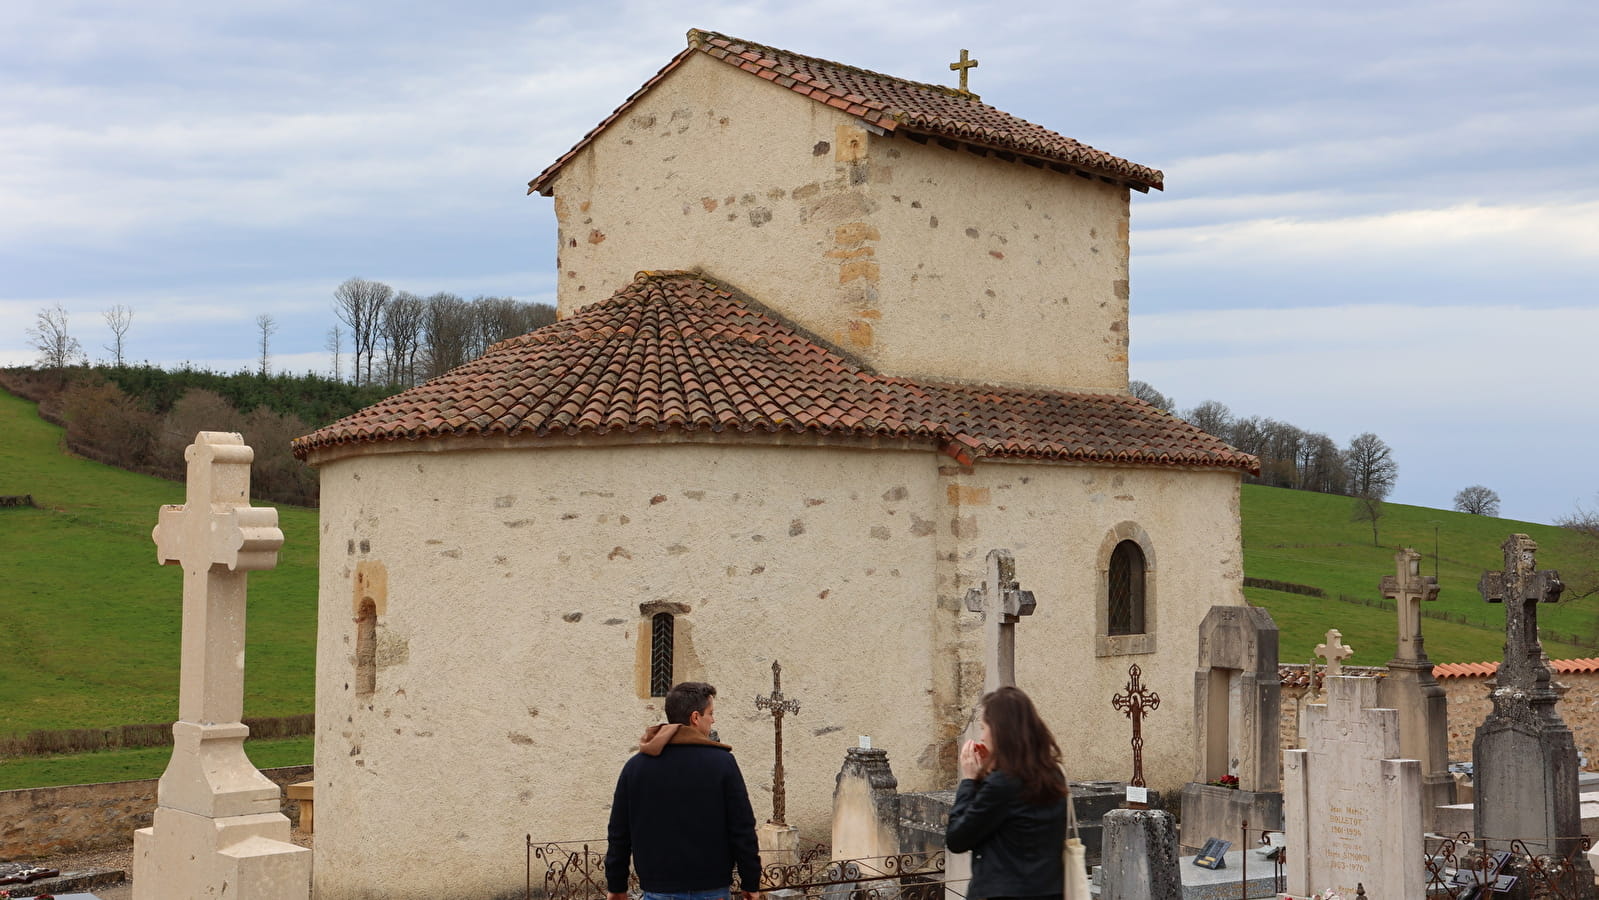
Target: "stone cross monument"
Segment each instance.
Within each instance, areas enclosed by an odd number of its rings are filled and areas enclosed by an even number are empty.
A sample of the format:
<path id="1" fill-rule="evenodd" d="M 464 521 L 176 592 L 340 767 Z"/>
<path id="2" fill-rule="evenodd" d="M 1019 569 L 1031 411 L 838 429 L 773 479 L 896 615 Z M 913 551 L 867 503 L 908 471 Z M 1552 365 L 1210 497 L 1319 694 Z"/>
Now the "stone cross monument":
<path id="1" fill-rule="evenodd" d="M 965 606 L 969 611 L 982 613 L 984 618 L 984 681 L 983 690 L 985 694 L 1003 686 L 1015 686 L 1015 625 L 1021 616 L 1032 615 L 1036 608 L 1036 601 L 1031 591 L 1020 590 L 1014 574 L 1015 566 L 1013 555 L 1007 549 L 993 549 L 987 555 L 987 576 L 982 587 L 969 589 L 965 598 Z"/>
<path id="2" fill-rule="evenodd" d="M 1342 660 L 1355 653 L 1354 648 L 1341 644 L 1341 632 L 1336 629 L 1330 629 L 1325 636 L 1325 643 L 1317 645 L 1314 650 L 1314 654 L 1325 659 L 1324 675 L 1330 677 L 1341 676 Z"/>
<path id="3" fill-rule="evenodd" d="M 134 900 L 220 896 L 277 900 L 309 898 L 310 851 L 289 843 L 290 823 L 280 810 L 280 789 L 251 765 L 242 747 L 249 730 L 242 722 L 246 581 L 248 571 L 274 568 L 283 538 L 275 509 L 249 506 L 249 475 L 253 452 L 238 434 L 201 432 L 184 454 L 188 464 L 186 504 L 162 506 L 153 536 L 159 562 L 184 567 L 179 717 L 173 728 L 175 750 L 159 784 L 154 824 L 135 833 Z"/>
<path id="4" fill-rule="evenodd" d="M 1557 699 L 1538 635 L 1537 604 L 1556 602 L 1564 587 L 1556 571 L 1535 569 L 1536 543 L 1524 534 L 1513 534 L 1503 543 L 1504 570 L 1483 574 L 1478 589 L 1487 602 L 1504 604 L 1506 615 L 1505 657 L 1491 695 L 1493 710 L 1476 732 L 1473 749 L 1476 788 L 1474 826 L 1477 839 L 1486 839 L 1492 849 L 1507 849 L 1511 839 L 1521 839 L 1532 853 L 1576 857 L 1576 865 L 1587 866 L 1586 858 L 1577 852 L 1581 839 L 1577 754 L 1572 734 L 1554 707 Z"/>
<path id="5" fill-rule="evenodd" d="M 1420 574 L 1421 553 L 1405 547 L 1395 554 L 1395 574 L 1382 577 L 1379 587 L 1384 597 L 1396 601 L 1398 616 L 1397 656 L 1388 663 L 1389 676 L 1378 683 L 1378 701 L 1382 707 L 1398 710 L 1402 757 L 1422 762 L 1422 821 L 1428 829 L 1440 826 L 1436 807 L 1455 803 L 1455 783 L 1448 770 L 1448 722 L 1446 693 L 1433 675 L 1433 667 L 1424 650 L 1421 626 L 1421 603 L 1436 600 L 1439 590 L 1436 577 Z"/>

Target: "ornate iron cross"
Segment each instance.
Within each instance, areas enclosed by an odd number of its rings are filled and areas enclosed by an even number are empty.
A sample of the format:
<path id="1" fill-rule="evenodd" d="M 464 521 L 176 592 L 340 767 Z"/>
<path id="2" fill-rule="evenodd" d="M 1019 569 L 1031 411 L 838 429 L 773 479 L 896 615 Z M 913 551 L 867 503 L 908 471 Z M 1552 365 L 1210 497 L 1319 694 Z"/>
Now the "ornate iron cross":
<path id="1" fill-rule="evenodd" d="M 755 702 L 757 709 L 770 710 L 774 720 L 775 746 L 773 777 L 773 814 L 770 824 L 785 827 L 786 797 L 783 762 L 783 718 L 786 713 L 799 713 L 800 705 L 797 700 L 785 699 L 781 691 L 781 666 L 775 659 L 772 665 L 774 686 L 771 695 L 766 697 L 756 696 Z"/>
<path id="2" fill-rule="evenodd" d="M 1133 787 L 1145 787 L 1142 765 L 1142 750 L 1144 742 L 1141 733 L 1141 721 L 1145 713 L 1158 709 L 1161 700 L 1157 694 L 1141 684 L 1141 669 L 1136 663 L 1129 667 L 1129 680 L 1126 693 L 1115 695 L 1112 701 L 1113 708 L 1123 711 L 1133 722 L 1133 735 L 1131 743 L 1133 753 L 1133 775 L 1129 785 Z M 1141 808 L 1142 804 L 1134 807 Z"/>
<path id="3" fill-rule="evenodd" d="M 969 59 L 969 53 L 968 49 L 961 49 L 960 54 L 960 61 L 949 64 L 950 70 L 959 72 L 959 91 L 968 94 L 972 93 L 968 90 L 968 70 L 979 65 L 979 60 Z"/>

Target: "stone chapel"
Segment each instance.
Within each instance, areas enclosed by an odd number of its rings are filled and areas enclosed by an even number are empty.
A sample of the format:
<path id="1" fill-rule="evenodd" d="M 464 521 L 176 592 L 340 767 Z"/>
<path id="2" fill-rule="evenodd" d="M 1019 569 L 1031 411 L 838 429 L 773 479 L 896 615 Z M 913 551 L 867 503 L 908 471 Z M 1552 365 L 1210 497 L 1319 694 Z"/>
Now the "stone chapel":
<path id="1" fill-rule="evenodd" d="M 1167 704 L 1143 722 L 1147 781 L 1174 796 L 1195 771 L 1193 701 L 1198 625 L 1213 605 L 1242 605 L 1239 481 L 1258 461 L 1128 394 L 1129 196 L 1163 187 L 1163 175 L 1000 111 L 970 94 L 695 30 L 686 48 L 530 184 L 530 192 L 552 198 L 559 227 L 559 322 L 492 347 L 482 358 L 296 440 L 295 453 L 319 469 L 322 488 L 316 759 L 316 893 L 320 899 L 428 897 L 521 889 L 523 838 L 602 840 L 615 776 L 673 681 L 706 680 L 718 686 L 717 731 L 735 749 L 760 820 L 771 815 L 772 717 L 755 706 L 781 662 L 784 693 L 802 703 L 785 730 L 788 822 L 825 841 L 835 772 L 862 734 L 886 750 L 904 791 L 953 786 L 955 743 L 983 684 L 980 617 L 962 605 L 993 548 L 1008 548 L 1037 611 L 1016 625 L 1016 674 L 1062 738 L 1073 779 L 1127 779 L 1130 725 L 1110 704 L 1134 662 Z"/>

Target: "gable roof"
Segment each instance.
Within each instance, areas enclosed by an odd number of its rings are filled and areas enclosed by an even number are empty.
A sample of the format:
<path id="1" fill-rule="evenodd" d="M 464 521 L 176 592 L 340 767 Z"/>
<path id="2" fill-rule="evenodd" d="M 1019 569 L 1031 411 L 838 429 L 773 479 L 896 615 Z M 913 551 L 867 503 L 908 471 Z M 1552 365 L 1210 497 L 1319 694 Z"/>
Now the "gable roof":
<path id="1" fill-rule="evenodd" d="M 891 437 L 926 443 L 968 463 L 977 458 L 1015 457 L 1145 466 L 1187 466 L 1259 471 L 1257 459 L 1132 396 L 924 382 L 879 374 L 780 319 L 754 301 L 701 275 L 683 272 L 641 272 L 628 287 L 562 321 L 495 345 L 481 358 L 293 441 L 293 453 L 302 460 L 313 450 L 343 445 L 478 435 L 555 435 L 657 432 L 776 432 L 868 438 Z"/>
<path id="2" fill-rule="evenodd" d="M 855 117 L 874 129 L 961 141 L 1067 171 L 1107 178 L 1138 190 L 1163 189 L 1163 173 L 1101 151 L 981 102 L 977 97 L 946 86 L 921 83 L 697 29 L 688 31 L 688 46 L 575 145 L 529 183 L 529 193 L 550 194 L 553 179 L 561 168 L 690 55 L 699 52 Z"/>

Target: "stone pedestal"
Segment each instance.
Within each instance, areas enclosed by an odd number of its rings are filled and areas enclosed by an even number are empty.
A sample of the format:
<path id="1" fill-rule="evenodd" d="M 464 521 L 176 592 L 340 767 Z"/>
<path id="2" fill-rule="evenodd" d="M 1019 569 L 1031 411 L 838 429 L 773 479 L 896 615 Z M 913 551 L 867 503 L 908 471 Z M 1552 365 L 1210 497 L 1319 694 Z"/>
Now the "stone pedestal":
<path id="1" fill-rule="evenodd" d="M 1231 841 L 1236 847 L 1254 843 L 1242 834 L 1241 827 L 1246 821 L 1252 830 L 1281 830 L 1283 826 L 1283 794 L 1277 791 L 1251 791 L 1204 784 L 1190 783 L 1184 786 L 1181 797 L 1182 813 L 1181 845 L 1185 851 L 1198 851 L 1210 837 Z"/>
<path id="2" fill-rule="evenodd" d="M 156 809 L 153 826 L 135 831 L 133 876 L 136 898 L 195 898 L 226 895 L 231 900 L 280 900 L 310 896 L 311 851 L 289 843 L 290 822 L 281 812 L 214 818 L 165 807 Z"/>
<path id="3" fill-rule="evenodd" d="M 758 845 L 763 868 L 774 866 L 793 866 L 799 863 L 799 836 L 798 829 L 792 826 L 782 825 L 767 822 L 760 824 L 757 828 Z"/>
<path id="4" fill-rule="evenodd" d="M 896 855 L 900 852 L 897 780 L 891 771 L 886 750 L 874 748 L 848 748 L 843 766 L 836 778 L 833 806 L 832 855 L 834 859 L 861 859 Z"/>
<path id="5" fill-rule="evenodd" d="M 1135 810 L 1120 809 L 1109 812 L 1104 819 L 1104 860 L 1100 868 L 1101 883 L 1100 900 L 1180 900 L 1182 893 L 1176 826 L 1170 814 L 1157 810 Z"/>
<path id="6" fill-rule="evenodd" d="M 1433 675 L 1433 664 L 1428 660 L 1395 659 L 1388 662 L 1388 676 L 1378 682 L 1378 704 L 1398 711 L 1401 748 L 1401 757 L 1420 761 L 1422 765 L 1421 820 L 1428 829 L 1438 831 L 1440 822 L 1436 808 L 1457 803 L 1455 778 L 1448 770 L 1448 729 L 1446 693 Z"/>

